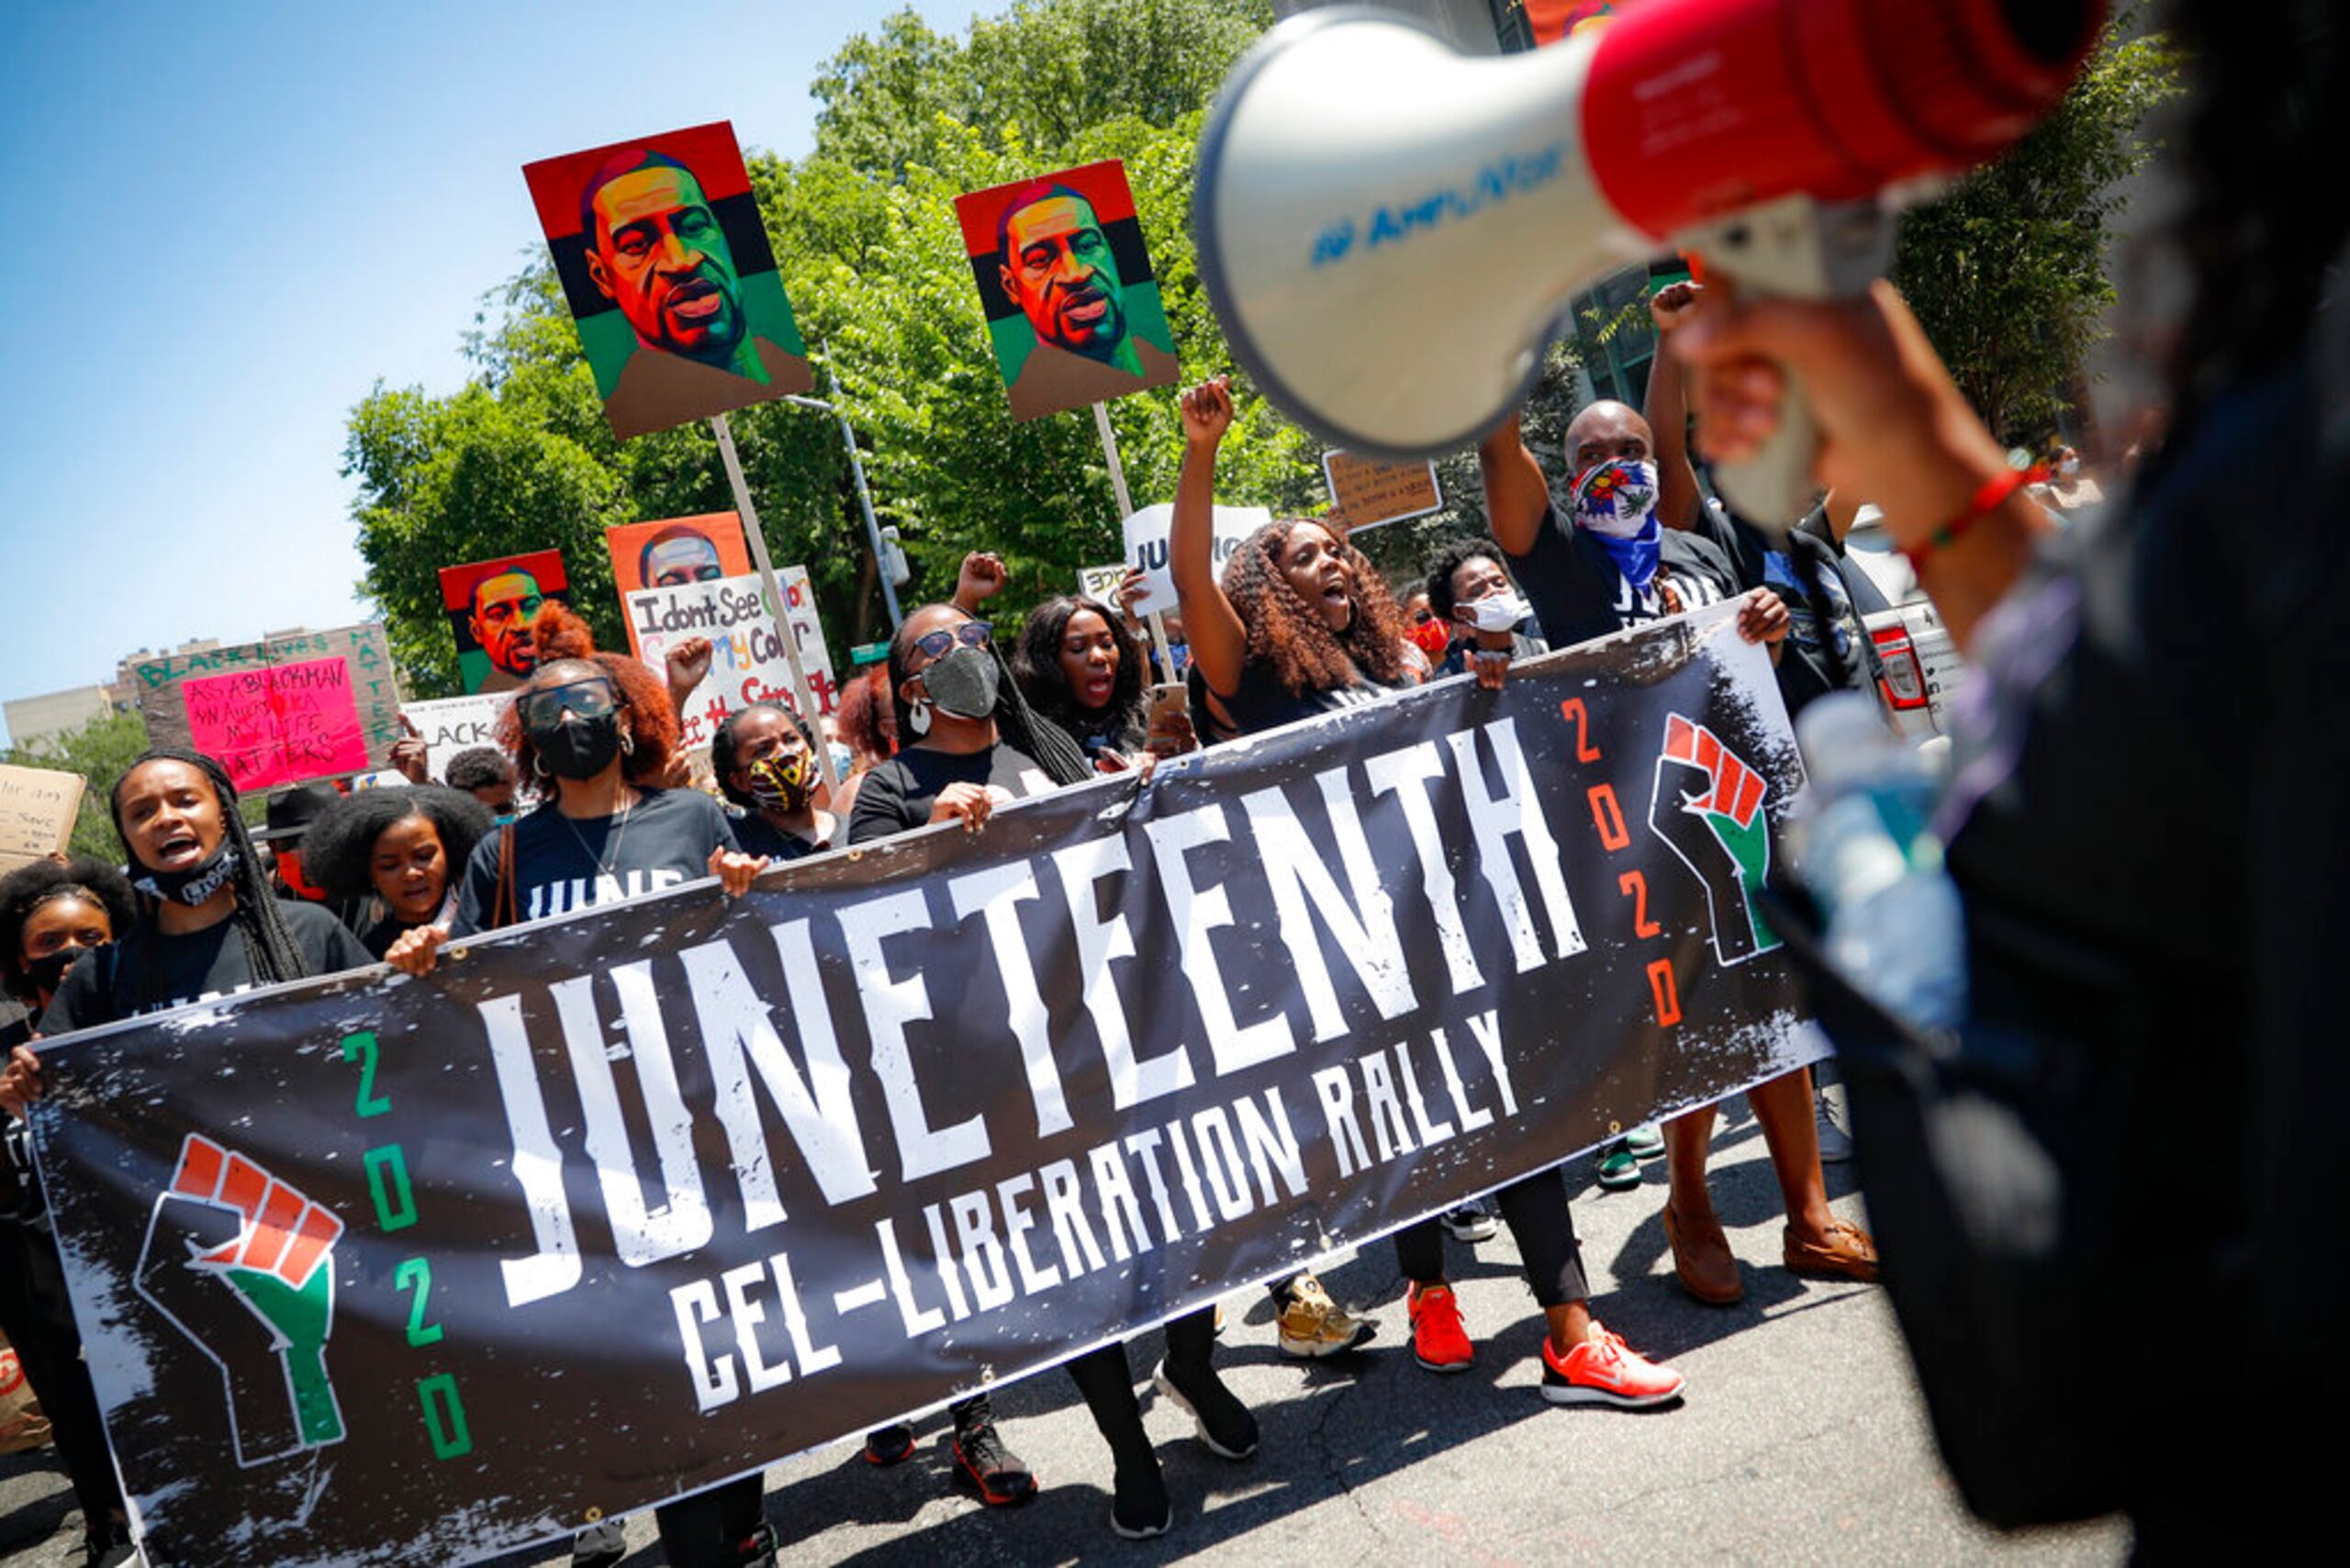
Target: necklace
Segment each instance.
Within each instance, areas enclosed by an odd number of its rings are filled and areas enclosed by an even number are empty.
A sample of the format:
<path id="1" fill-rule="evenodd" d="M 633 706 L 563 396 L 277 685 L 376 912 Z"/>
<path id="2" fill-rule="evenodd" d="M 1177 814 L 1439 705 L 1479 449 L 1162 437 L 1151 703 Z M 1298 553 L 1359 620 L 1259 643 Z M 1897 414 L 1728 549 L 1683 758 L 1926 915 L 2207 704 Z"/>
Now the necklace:
<path id="1" fill-rule="evenodd" d="M 611 876 L 636 798 L 632 791 L 618 813 L 618 825 L 612 832 L 605 852 L 600 856 L 591 847 L 573 820 L 557 810 L 558 818 L 564 822 L 583 852 L 595 866 L 598 882 Z"/>

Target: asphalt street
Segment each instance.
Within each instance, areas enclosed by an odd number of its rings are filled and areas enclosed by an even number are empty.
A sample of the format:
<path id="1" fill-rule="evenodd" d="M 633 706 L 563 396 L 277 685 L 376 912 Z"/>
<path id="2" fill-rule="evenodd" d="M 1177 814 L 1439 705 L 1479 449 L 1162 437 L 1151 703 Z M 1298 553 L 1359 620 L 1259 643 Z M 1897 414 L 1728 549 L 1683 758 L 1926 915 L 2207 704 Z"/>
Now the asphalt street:
<path id="1" fill-rule="evenodd" d="M 1393 1250 L 1382 1241 L 1323 1271 L 1332 1293 L 1374 1317 L 1380 1334 L 1362 1352 L 1312 1364 L 1279 1353 L 1262 1293 L 1230 1299 L 1218 1365 L 1262 1424 L 1261 1451 L 1237 1464 L 1208 1453 L 1180 1410 L 1147 1394 L 1144 1407 L 1177 1504 L 1176 1529 L 1158 1541 L 1127 1544 L 1108 1530 L 1110 1460 L 1071 1384 L 1056 1371 L 996 1394 L 1007 1438 L 1043 1478 L 1042 1494 L 1024 1508 L 989 1511 L 952 1484 L 943 1416 L 923 1423 L 917 1458 L 883 1472 L 843 1444 L 773 1468 L 767 1504 L 790 1562 L 832 1564 L 1155 1562 L 1190 1555 L 1331 1568 L 1427 1560 L 1473 1565 L 1667 1559 L 1677 1563 L 2117 1563 L 2130 1538 L 2119 1520 L 2005 1537 L 1971 1523 L 1937 1462 L 1890 1309 L 1875 1288 L 1795 1280 L 1778 1266 L 1781 1213 L 1758 1127 L 1733 1100 L 1717 1134 L 1714 1193 L 1748 1284 L 1745 1303 L 1724 1310 L 1695 1305 L 1674 1282 L 1660 1215 L 1665 1193 L 1661 1161 L 1637 1192 L 1602 1193 L 1576 1162 L 1574 1211 L 1600 1316 L 1637 1349 L 1678 1366 L 1690 1383 L 1683 1406 L 1645 1414 L 1550 1406 L 1539 1397 L 1539 1324 L 1506 1231 L 1478 1247 L 1447 1246 L 1478 1361 L 1470 1372 L 1439 1378 L 1413 1364 Z M 0 1551 L 9 1563 L 65 1564 L 80 1561 L 80 1522 L 52 1454 L 0 1459 Z M 649 1514 L 629 1520 L 630 1568 L 663 1562 Z M 1829 1168 L 1839 1211 L 1865 1220 L 1847 1167 Z M 1139 1384 L 1160 1350 L 1155 1334 L 1129 1347 Z"/>

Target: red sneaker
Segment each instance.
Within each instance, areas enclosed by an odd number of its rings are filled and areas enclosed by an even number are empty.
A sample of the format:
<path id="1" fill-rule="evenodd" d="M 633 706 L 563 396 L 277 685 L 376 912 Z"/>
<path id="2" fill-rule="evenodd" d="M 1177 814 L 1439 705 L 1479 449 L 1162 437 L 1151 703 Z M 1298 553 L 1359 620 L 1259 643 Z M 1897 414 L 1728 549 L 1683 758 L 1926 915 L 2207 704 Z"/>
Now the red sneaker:
<path id="1" fill-rule="evenodd" d="M 1685 1378 L 1672 1368 L 1652 1364 L 1627 1347 L 1623 1339 L 1595 1322 L 1585 1340 L 1560 1358 L 1546 1335 L 1543 1341 L 1544 1398 L 1556 1404 L 1602 1404 L 1626 1408 L 1653 1407 L 1680 1398 L 1685 1386 Z"/>
<path id="2" fill-rule="evenodd" d="M 1432 1372 L 1446 1373 L 1466 1371 L 1473 1362 L 1473 1345 L 1466 1333 L 1454 1294 L 1449 1285 L 1438 1284 L 1423 1287 L 1415 1285 L 1408 1295 L 1408 1308 L 1413 1332 L 1415 1356 L 1420 1366 Z"/>

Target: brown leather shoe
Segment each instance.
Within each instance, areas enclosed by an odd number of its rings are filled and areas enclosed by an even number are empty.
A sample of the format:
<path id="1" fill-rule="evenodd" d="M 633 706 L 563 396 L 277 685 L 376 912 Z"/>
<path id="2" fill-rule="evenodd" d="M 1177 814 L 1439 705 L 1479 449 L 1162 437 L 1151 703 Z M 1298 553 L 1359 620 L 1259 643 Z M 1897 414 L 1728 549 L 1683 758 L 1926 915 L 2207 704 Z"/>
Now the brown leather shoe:
<path id="1" fill-rule="evenodd" d="M 1873 1282 L 1879 1277 L 1878 1255 L 1872 1238 L 1864 1230 L 1841 1218 L 1833 1223 L 1827 1244 L 1798 1241 L 1790 1225 L 1783 1234 L 1783 1255 L 1785 1267 L 1792 1272 L 1801 1275 Z"/>
<path id="2" fill-rule="evenodd" d="M 1677 1278 L 1684 1290 L 1699 1302 L 1713 1305 L 1732 1305 L 1743 1297 L 1743 1284 L 1736 1262 L 1717 1220 L 1710 1220 L 1692 1235 L 1684 1236 L 1669 1202 L 1663 1212 L 1664 1226 L 1673 1253 Z"/>

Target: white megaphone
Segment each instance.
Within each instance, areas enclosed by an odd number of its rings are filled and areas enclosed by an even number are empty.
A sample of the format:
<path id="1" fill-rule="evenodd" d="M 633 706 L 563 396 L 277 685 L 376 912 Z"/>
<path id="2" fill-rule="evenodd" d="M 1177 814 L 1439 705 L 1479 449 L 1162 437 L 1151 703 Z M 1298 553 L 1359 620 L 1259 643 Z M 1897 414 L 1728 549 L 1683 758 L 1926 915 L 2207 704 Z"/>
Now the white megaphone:
<path id="1" fill-rule="evenodd" d="M 2104 7 L 2095 0 L 1646 0 L 1548 49 L 1498 59 L 1463 57 L 1417 25 L 1364 6 L 1314 11 L 1277 26 L 1233 70 L 1203 135 L 1192 210 L 1199 270 L 1235 355 L 1275 405 L 1330 442 L 1398 460 L 1424 457 L 1477 441 L 1525 397 L 1572 295 L 1613 268 L 1671 245 L 1746 290 L 1818 298 L 1863 289 L 1887 259 L 1891 207 L 2007 148 L 2059 100 L 2094 39 Z M 1732 505 L 1756 521 L 1791 519 L 1809 505 L 1814 434 L 1794 395 L 1776 437 L 1753 461 L 1718 471 Z"/>

